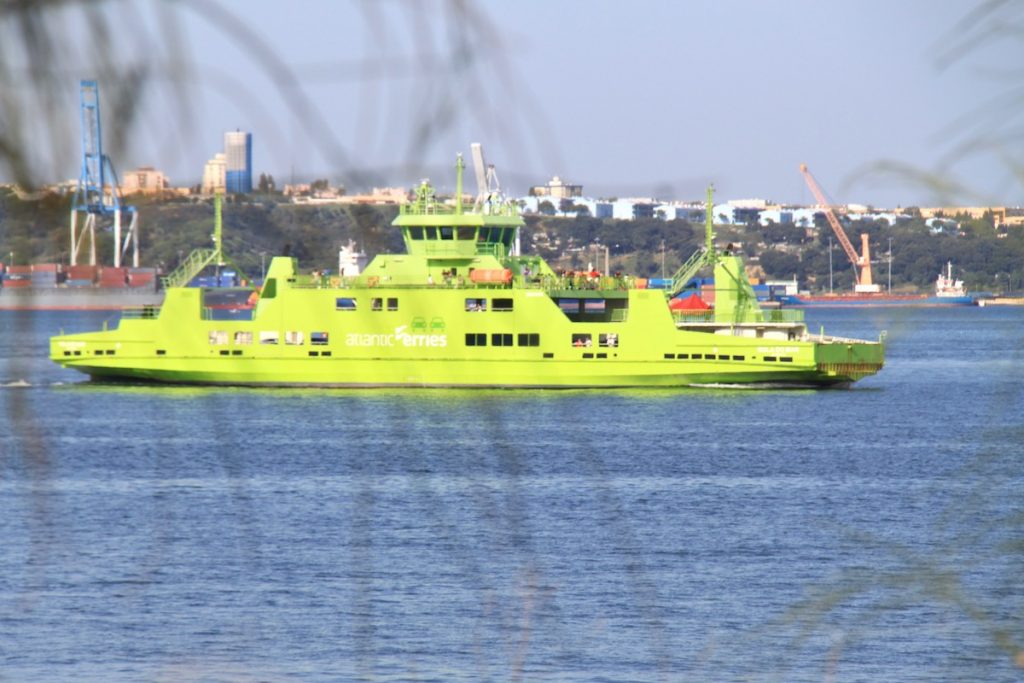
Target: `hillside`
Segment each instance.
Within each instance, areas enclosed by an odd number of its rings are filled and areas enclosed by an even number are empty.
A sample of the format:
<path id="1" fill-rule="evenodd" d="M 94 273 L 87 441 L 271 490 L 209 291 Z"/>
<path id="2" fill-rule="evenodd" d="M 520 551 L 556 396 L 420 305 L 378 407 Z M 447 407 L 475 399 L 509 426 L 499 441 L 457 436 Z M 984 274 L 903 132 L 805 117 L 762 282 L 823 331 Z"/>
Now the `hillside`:
<path id="1" fill-rule="evenodd" d="M 261 258 L 286 253 L 297 257 L 302 269 L 336 269 L 338 249 L 351 239 L 369 255 L 403 249 L 398 232 L 389 226 L 397 211 L 393 206 L 341 205 L 297 205 L 281 202 L 281 196 L 253 197 L 243 202 L 227 200 L 224 206 L 224 249 L 250 276 L 259 274 Z M 869 233 L 874 253 L 876 282 L 887 284 L 888 264 L 886 256 L 890 237 L 893 245 L 892 289 L 928 289 L 948 259 L 971 290 L 1007 291 L 1021 288 L 1024 277 L 1024 232 L 998 232 L 983 220 L 962 219 L 960 234 L 932 234 L 919 218 L 895 226 L 872 222 L 854 222 L 845 229 L 857 245 L 860 232 Z M 603 269 L 606 246 L 611 269 L 653 277 L 669 276 L 703 241 L 703 226 L 656 219 L 629 221 L 607 219 L 528 216 L 522 235 L 523 252 L 541 254 L 556 267 L 580 269 L 592 264 Z M 719 243 L 732 243 L 745 253 L 752 272 L 770 279 L 798 279 L 803 285 L 819 290 L 828 288 L 830 230 L 826 224 L 807 229 L 789 225 L 717 226 Z M 19 199 L 12 191 L 0 188 L 0 261 L 29 262 L 69 262 L 69 215 L 71 198 L 49 195 L 33 201 Z M 179 199 L 167 201 L 135 200 L 140 212 L 142 264 L 172 270 L 193 248 L 209 246 L 213 228 L 212 200 Z M 852 288 L 853 269 L 833 237 L 833 280 L 836 291 Z M 100 260 L 111 261 L 112 236 L 108 230 L 98 234 Z"/>

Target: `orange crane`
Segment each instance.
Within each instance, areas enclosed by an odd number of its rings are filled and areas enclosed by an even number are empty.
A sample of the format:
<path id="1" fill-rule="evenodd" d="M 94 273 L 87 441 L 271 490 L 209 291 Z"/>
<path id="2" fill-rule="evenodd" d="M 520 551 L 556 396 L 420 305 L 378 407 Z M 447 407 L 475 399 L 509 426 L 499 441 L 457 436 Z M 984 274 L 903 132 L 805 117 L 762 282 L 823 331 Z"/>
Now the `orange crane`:
<path id="1" fill-rule="evenodd" d="M 820 206 L 824 209 L 826 217 L 851 263 L 854 267 L 855 281 L 855 292 L 880 292 L 879 286 L 873 283 L 870 257 L 869 234 L 861 233 L 862 249 L 862 254 L 858 255 L 838 220 L 831 206 L 824 196 L 823 192 L 805 164 L 800 164 L 800 170 L 807 184 Z"/>

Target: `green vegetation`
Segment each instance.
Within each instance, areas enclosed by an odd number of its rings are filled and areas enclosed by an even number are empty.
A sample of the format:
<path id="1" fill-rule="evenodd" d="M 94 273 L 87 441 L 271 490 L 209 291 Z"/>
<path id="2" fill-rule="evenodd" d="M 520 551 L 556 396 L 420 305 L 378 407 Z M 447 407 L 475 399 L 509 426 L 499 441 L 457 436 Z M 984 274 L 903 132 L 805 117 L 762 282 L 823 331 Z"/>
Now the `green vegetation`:
<path id="1" fill-rule="evenodd" d="M 254 275 L 260 272 L 261 257 L 288 253 L 298 258 L 302 269 L 336 269 L 338 248 L 353 239 L 368 255 L 402 250 L 399 232 L 390 227 L 396 207 L 357 205 L 296 205 L 282 202 L 279 194 L 228 197 L 224 211 L 224 249 L 244 270 Z M 970 290 L 1008 291 L 1024 288 L 1024 230 L 996 231 L 989 220 L 959 217 L 960 234 L 933 234 L 919 217 L 892 227 L 884 222 L 856 221 L 845 228 L 857 248 L 862 231 L 871 235 L 876 282 L 887 283 L 886 255 L 890 237 L 893 251 L 892 278 L 893 290 L 928 289 L 948 259 L 954 263 L 956 277 L 964 279 Z M 703 227 L 683 221 L 598 219 L 587 216 L 573 217 L 527 216 L 522 238 L 523 251 L 542 255 L 557 268 L 581 269 L 590 264 L 603 269 L 606 246 L 612 269 L 651 277 L 670 276 L 702 242 Z M 791 225 L 720 226 L 716 229 L 721 245 L 732 243 L 743 251 L 753 272 L 771 279 L 790 279 L 795 275 L 803 285 L 820 290 L 828 287 L 830 229 L 824 224 L 808 229 Z M 12 251 L 15 263 L 68 262 L 68 220 L 71 198 L 48 194 L 36 200 L 21 200 L 10 190 L 0 189 L 0 261 L 8 261 Z M 213 214 L 212 200 L 174 199 L 160 201 L 132 198 L 140 212 L 142 264 L 171 270 L 195 248 L 210 246 Z M 833 279 L 835 290 L 852 289 L 853 269 L 833 236 Z M 99 231 L 97 249 L 101 261 L 109 262 L 113 246 L 110 231 Z"/>

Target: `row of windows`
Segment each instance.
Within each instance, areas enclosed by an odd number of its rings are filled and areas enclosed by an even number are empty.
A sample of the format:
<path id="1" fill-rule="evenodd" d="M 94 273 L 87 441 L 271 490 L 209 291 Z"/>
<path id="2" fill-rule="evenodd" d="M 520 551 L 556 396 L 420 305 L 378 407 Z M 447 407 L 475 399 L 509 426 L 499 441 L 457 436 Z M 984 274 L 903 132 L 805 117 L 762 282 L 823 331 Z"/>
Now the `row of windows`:
<path id="1" fill-rule="evenodd" d="M 418 226 L 407 229 L 411 240 L 451 240 L 455 239 L 459 240 L 470 241 L 475 239 L 480 242 L 508 242 L 513 238 L 514 228 L 504 228 L 461 226 L 457 227 L 447 226 L 436 227 L 432 226 Z"/>
<path id="2" fill-rule="evenodd" d="M 516 345 L 523 347 L 536 347 L 540 345 L 540 335 L 537 333 L 519 333 L 516 337 Z M 492 333 L 490 336 L 490 346 L 502 346 L 509 347 L 513 346 L 513 334 L 509 333 Z M 485 333 L 466 333 L 465 338 L 465 342 L 466 346 L 473 346 L 480 347 L 488 345 L 488 335 Z"/>
<path id="3" fill-rule="evenodd" d="M 664 359 L 695 360 L 723 360 L 744 361 L 746 357 L 742 355 L 714 354 L 707 354 L 693 353 L 695 354 L 680 353 L 676 354 L 672 353 L 664 353 Z"/>
<path id="4" fill-rule="evenodd" d="M 693 353 L 695 354 L 680 353 L 676 354 L 672 353 L 664 353 L 664 359 L 695 360 L 720 360 L 745 361 L 745 355 L 711 354 L 707 354 Z M 766 362 L 780 362 L 789 363 L 793 362 L 793 357 L 785 357 L 765 356 L 763 360 Z"/>
<path id="5" fill-rule="evenodd" d="M 602 333 L 598 335 L 598 347 L 604 347 L 615 348 L 619 346 L 618 333 Z M 593 347 L 593 335 L 586 333 L 574 333 L 571 340 L 574 347 Z"/>
<path id="6" fill-rule="evenodd" d="M 398 297 L 372 297 L 370 301 L 370 310 L 375 311 L 399 311 Z M 488 298 L 465 298 L 465 312 L 484 312 L 488 310 Z M 495 312 L 512 312 L 514 307 L 512 298 L 495 298 L 490 300 L 490 309 Z M 337 297 L 336 302 L 336 311 L 358 311 L 358 300 L 354 297 Z"/>
<path id="7" fill-rule="evenodd" d="M 488 300 L 484 298 L 467 298 L 465 301 L 465 310 L 468 312 L 483 312 L 487 311 Z M 494 312 L 513 312 L 513 299 L 509 298 L 495 298 L 491 300 L 491 310 Z"/>
<path id="8" fill-rule="evenodd" d="M 260 331 L 257 338 L 260 345 L 276 345 L 280 343 L 281 333 L 277 331 Z M 252 345 L 254 341 L 254 335 L 252 331 L 235 331 L 232 340 L 234 345 L 239 346 Z M 224 346 L 229 344 L 229 333 L 225 331 L 210 331 L 208 336 L 209 344 L 215 346 Z M 305 341 L 305 334 L 301 331 L 286 331 L 284 335 L 284 344 L 289 345 L 303 345 Z M 310 345 L 327 345 L 329 341 L 329 333 L 324 331 L 310 332 Z"/>

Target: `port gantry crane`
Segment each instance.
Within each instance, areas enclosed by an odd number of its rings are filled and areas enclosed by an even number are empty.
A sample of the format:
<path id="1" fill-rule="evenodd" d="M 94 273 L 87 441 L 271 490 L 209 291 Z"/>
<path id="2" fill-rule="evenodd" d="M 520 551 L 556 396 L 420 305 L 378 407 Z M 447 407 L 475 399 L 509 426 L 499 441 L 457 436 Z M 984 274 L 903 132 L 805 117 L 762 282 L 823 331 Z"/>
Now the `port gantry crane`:
<path id="1" fill-rule="evenodd" d="M 858 255 L 838 220 L 831 205 L 826 199 L 822 190 L 810 172 L 806 164 L 801 164 L 799 168 L 807 184 L 818 203 L 823 209 L 830 225 L 854 268 L 855 282 L 855 291 L 861 293 L 880 292 L 880 286 L 873 283 L 870 256 L 869 236 L 865 233 L 861 233 L 862 253 Z"/>
<path id="2" fill-rule="evenodd" d="M 98 82 L 91 80 L 81 80 L 80 85 L 81 102 L 82 162 L 80 178 L 71 209 L 70 224 L 71 247 L 70 252 L 70 265 L 77 265 L 78 252 L 87 232 L 90 239 L 89 265 L 96 265 L 96 240 L 95 233 L 97 216 L 113 216 L 114 245 L 113 266 L 119 268 L 130 243 L 133 247 L 132 266 L 139 267 L 138 214 L 136 207 L 122 204 L 117 174 L 109 157 L 103 153 L 101 131 Z M 130 214 L 130 222 L 127 233 L 122 244 L 122 213 Z M 85 212 L 85 220 L 79 233 L 77 222 L 78 212 Z"/>

